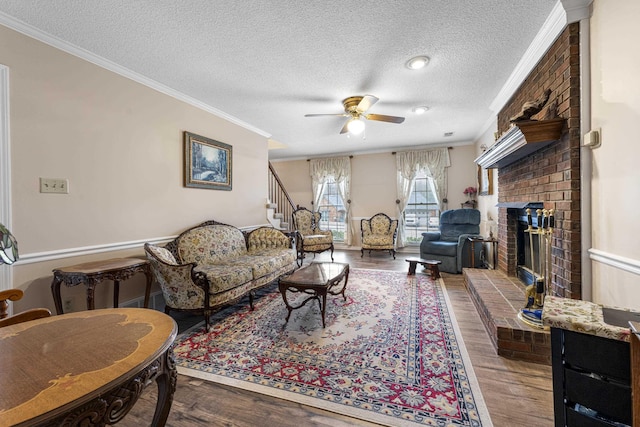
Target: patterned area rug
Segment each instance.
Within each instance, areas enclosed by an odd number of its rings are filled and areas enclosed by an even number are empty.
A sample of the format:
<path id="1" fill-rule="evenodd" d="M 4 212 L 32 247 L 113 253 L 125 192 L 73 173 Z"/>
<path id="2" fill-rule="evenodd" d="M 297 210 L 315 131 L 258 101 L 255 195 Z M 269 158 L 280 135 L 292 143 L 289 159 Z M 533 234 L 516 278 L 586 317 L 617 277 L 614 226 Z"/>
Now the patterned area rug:
<path id="1" fill-rule="evenodd" d="M 206 334 L 202 324 L 178 337 L 174 350 L 179 373 L 266 394 L 350 416 L 391 426 L 492 426 L 491 421 L 478 386 L 441 279 L 434 280 L 425 275 L 409 276 L 405 273 L 376 270 L 351 269 L 346 292 L 346 302 L 340 295 L 327 297 L 326 328 L 322 329 L 319 305 L 315 300 L 292 312 L 289 322 L 285 323 L 287 310 L 276 287 L 271 287 L 256 301 L 253 313 L 241 304 L 214 314 L 212 331 Z"/>

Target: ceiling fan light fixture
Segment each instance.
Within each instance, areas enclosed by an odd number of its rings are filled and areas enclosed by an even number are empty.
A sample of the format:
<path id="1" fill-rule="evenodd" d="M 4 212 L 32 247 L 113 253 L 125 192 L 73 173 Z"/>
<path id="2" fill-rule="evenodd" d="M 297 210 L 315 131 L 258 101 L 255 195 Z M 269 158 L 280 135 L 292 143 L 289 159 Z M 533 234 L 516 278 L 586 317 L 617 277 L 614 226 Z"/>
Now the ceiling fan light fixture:
<path id="1" fill-rule="evenodd" d="M 411 110 L 416 114 L 419 115 L 424 114 L 431 109 L 427 106 L 417 106 L 419 107 L 415 107 Z"/>
<path id="2" fill-rule="evenodd" d="M 408 68 L 412 70 L 418 70 L 424 68 L 429 62 L 429 57 L 425 56 L 417 56 L 413 58 L 406 62 L 407 69 Z"/>
<path id="3" fill-rule="evenodd" d="M 353 118 L 348 122 L 347 127 L 348 130 L 350 134 L 357 135 L 361 134 L 364 131 L 365 127 L 365 123 L 361 120 L 358 118 Z"/>

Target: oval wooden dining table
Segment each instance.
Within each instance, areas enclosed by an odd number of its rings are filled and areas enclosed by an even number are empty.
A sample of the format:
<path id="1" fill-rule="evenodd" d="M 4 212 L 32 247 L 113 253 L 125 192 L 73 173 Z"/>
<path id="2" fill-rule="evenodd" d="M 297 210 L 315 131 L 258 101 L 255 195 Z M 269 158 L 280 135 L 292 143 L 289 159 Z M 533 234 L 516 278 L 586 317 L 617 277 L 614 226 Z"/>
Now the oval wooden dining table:
<path id="1" fill-rule="evenodd" d="M 156 382 L 158 390 L 158 400 L 151 426 L 164 426 L 171 407 L 177 376 L 172 350 L 172 345 L 177 333 L 177 325 L 172 318 L 159 311 L 136 308 L 115 308 L 72 313 L 40 319 L 0 328 L 0 426 L 69 425 L 101 426 L 116 423 L 123 419 L 149 384 Z"/>

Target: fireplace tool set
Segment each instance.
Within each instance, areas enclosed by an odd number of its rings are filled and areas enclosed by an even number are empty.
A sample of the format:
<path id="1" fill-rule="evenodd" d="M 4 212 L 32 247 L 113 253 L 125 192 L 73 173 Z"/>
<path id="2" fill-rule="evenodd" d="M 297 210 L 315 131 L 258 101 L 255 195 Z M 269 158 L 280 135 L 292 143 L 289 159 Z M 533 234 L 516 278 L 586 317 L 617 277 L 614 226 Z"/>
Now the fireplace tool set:
<path id="1" fill-rule="evenodd" d="M 531 259 L 531 268 L 533 276 L 533 283 L 526 288 L 526 306 L 520 310 L 518 317 L 526 323 L 534 327 L 543 328 L 542 319 L 541 320 L 545 296 L 549 292 L 551 281 L 551 251 L 553 231 L 555 221 L 554 216 L 554 209 L 536 209 L 537 219 L 537 228 L 533 228 L 531 209 L 526 209 L 528 226 L 525 232 L 529 234 L 529 240 Z M 538 239 L 538 259 L 536 260 L 535 248 L 534 243 L 535 239 Z"/>

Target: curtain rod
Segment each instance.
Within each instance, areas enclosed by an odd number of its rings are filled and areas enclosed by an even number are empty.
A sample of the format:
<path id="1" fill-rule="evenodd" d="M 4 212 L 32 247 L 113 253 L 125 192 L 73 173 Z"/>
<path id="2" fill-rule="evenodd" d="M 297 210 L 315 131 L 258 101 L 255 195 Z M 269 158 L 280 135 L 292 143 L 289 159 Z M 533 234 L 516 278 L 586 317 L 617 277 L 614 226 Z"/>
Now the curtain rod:
<path id="1" fill-rule="evenodd" d="M 352 155 L 347 156 L 351 159 L 355 156 Z M 311 159 L 308 159 L 305 161 L 310 162 Z"/>
<path id="2" fill-rule="evenodd" d="M 396 155 L 397 152 L 394 151 L 390 153 L 393 155 Z M 446 148 L 451 150 L 455 148 L 453 147 L 446 147 Z"/>

